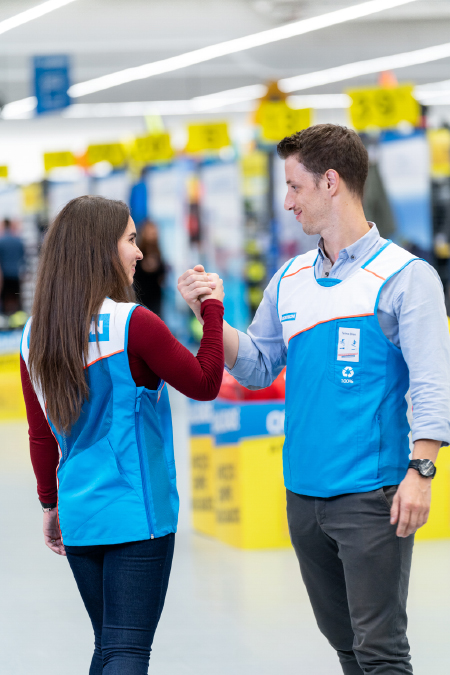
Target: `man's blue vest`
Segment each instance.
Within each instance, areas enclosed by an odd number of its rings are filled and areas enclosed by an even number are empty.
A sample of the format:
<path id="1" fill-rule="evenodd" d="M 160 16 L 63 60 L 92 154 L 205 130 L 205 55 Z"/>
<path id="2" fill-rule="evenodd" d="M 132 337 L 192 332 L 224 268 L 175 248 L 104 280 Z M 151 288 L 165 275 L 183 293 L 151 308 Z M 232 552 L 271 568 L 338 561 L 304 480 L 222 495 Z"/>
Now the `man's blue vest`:
<path id="1" fill-rule="evenodd" d="M 177 494 L 170 405 L 165 383 L 161 382 L 157 391 L 137 387 L 131 375 L 127 351 L 129 321 L 136 304 L 117 303 L 107 298 L 91 325 L 89 355 L 86 369 L 90 393 L 82 408 L 81 414 L 68 435 L 60 434 L 49 419 L 49 425 L 59 445 L 60 459 L 57 471 L 58 485 L 58 509 L 63 542 L 68 545 L 90 545 L 113 544 L 159 537 L 176 531 L 179 502 Z M 31 318 L 25 326 L 21 348 L 22 356 L 28 368 Z M 45 415 L 47 409 L 38 385 L 35 389 Z"/>
<path id="2" fill-rule="evenodd" d="M 294 258 L 279 281 L 278 310 L 287 349 L 285 442 L 283 460 L 286 487 L 295 493 L 319 497 L 326 497 L 373 490 L 386 485 L 398 484 L 406 474 L 409 458 L 409 450 L 406 394 L 409 387 L 409 372 L 401 351 L 384 336 L 377 318 L 377 310 L 380 292 L 386 282 L 416 258 L 390 241 L 373 257 L 344 282 L 337 279 L 317 279 L 315 275 L 316 250 Z"/>

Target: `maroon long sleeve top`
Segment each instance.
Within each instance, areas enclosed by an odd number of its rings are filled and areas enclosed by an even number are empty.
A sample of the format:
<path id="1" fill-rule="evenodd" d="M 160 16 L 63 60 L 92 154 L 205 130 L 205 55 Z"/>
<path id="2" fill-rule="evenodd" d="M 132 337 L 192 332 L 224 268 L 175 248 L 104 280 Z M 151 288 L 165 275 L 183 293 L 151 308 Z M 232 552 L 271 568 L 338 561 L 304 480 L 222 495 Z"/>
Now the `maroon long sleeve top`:
<path id="1" fill-rule="evenodd" d="M 201 306 L 201 313 L 204 320 L 203 337 L 196 357 L 175 338 L 161 319 L 149 310 L 141 306 L 134 310 L 130 319 L 128 341 L 128 355 L 131 373 L 136 385 L 156 390 L 160 380 L 164 380 L 186 396 L 198 400 L 212 400 L 218 395 L 222 380 L 224 365 L 223 334 L 223 305 L 219 300 L 205 300 Z M 56 471 L 59 459 L 58 448 L 30 380 L 28 370 L 21 358 L 21 376 L 29 429 L 31 459 L 37 482 L 38 495 L 41 502 L 49 504 L 57 502 L 57 490 Z"/>

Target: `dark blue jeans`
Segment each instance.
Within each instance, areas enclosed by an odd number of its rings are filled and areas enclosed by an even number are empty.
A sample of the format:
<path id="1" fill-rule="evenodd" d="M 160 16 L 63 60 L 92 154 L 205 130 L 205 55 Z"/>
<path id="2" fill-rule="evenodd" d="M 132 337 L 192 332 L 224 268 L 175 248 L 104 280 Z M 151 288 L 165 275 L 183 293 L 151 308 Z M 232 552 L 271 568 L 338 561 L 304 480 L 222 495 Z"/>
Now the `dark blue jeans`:
<path id="1" fill-rule="evenodd" d="M 150 653 L 154 635 L 164 604 L 173 557 L 175 534 L 170 534 L 160 538 L 115 545 L 99 546 L 66 546 L 67 557 L 81 595 L 93 626 L 95 638 L 95 647 L 89 675 L 147 675 Z"/>

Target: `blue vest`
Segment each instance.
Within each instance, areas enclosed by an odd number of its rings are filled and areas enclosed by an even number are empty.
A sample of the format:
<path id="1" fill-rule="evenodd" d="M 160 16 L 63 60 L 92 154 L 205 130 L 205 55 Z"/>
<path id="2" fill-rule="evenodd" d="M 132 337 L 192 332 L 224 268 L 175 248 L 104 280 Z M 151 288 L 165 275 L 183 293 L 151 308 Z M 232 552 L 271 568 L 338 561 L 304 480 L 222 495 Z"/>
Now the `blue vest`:
<path id="1" fill-rule="evenodd" d="M 106 298 L 95 321 L 91 324 L 89 356 L 86 366 L 90 395 L 69 435 L 60 434 L 49 419 L 49 425 L 58 443 L 60 459 L 57 471 L 59 520 L 64 543 L 68 545 L 90 545 L 113 544 L 159 537 L 176 531 L 179 502 L 177 493 L 170 405 L 166 386 L 163 380 L 156 391 L 136 386 L 130 371 L 127 350 L 129 321 L 136 304 L 118 303 Z M 21 347 L 22 356 L 28 368 L 30 319 L 24 329 Z M 46 415 L 46 405 L 38 386 L 34 386 L 42 408 Z"/>
<path id="2" fill-rule="evenodd" d="M 409 459 L 409 448 L 406 394 L 409 388 L 409 372 L 401 351 L 384 336 L 377 318 L 377 309 L 380 293 L 386 281 L 416 258 L 391 242 L 387 242 L 378 253 L 346 280 L 315 278 L 316 250 L 294 258 L 280 280 L 278 290 L 278 311 L 283 330 L 283 338 L 287 349 L 285 442 L 283 456 L 285 486 L 295 493 L 319 497 L 329 497 L 347 493 L 365 492 L 387 485 L 398 484 L 405 476 Z"/>

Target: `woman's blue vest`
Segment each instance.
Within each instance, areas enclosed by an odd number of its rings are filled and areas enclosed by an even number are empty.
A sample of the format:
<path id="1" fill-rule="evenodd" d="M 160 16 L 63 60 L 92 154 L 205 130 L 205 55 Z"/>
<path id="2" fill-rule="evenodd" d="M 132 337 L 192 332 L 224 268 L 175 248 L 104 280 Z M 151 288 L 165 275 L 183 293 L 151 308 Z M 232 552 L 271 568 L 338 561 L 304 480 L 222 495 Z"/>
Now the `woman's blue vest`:
<path id="1" fill-rule="evenodd" d="M 347 279 L 317 279 L 315 275 L 316 250 L 295 258 L 285 271 L 279 283 L 278 311 L 287 352 L 285 443 L 283 455 L 285 483 L 288 489 L 299 494 L 322 497 L 375 490 L 383 486 L 398 484 L 406 474 L 409 458 L 409 448 L 406 394 L 409 388 L 409 371 L 401 351 L 385 337 L 378 322 L 377 311 L 380 292 L 386 282 L 416 258 L 389 241 L 376 255 Z"/>
<path id="2" fill-rule="evenodd" d="M 90 391 L 89 400 L 84 403 L 79 419 L 73 426 L 69 435 L 59 433 L 46 415 L 52 432 L 58 443 L 60 459 L 57 471 L 58 485 L 58 510 L 63 542 L 68 545 L 94 545 L 113 544 L 159 537 L 176 531 L 179 503 L 176 482 L 171 415 L 167 386 L 162 381 L 156 391 L 136 386 L 130 371 L 127 349 L 129 320 L 136 304 L 118 303 L 106 298 L 98 315 L 91 323 L 89 355 L 86 371 Z M 28 368 L 30 319 L 24 329 L 21 347 L 22 356 Z M 38 386 L 33 385 L 45 414 L 46 406 Z"/>

